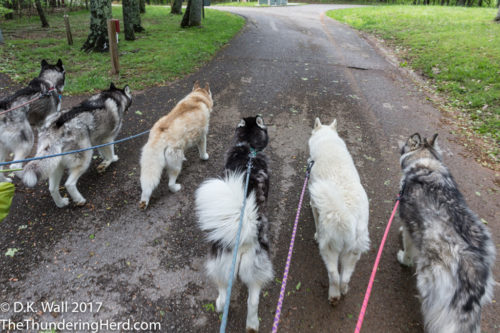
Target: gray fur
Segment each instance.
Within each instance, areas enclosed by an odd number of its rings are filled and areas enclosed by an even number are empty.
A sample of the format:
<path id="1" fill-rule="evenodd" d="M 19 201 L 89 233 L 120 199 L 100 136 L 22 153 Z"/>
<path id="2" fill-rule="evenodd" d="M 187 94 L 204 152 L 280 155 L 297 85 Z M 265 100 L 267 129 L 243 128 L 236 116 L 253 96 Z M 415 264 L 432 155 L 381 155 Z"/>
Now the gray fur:
<path id="1" fill-rule="evenodd" d="M 0 112 L 15 108 L 33 99 L 41 97 L 40 99 L 11 111 L 0 115 L 0 162 L 4 162 L 9 153 L 14 153 L 14 160 L 20 160 L 25 158 L 31 151 L 34 141 L 34 135 L 32 127 L 38 128 L 42 126 L 46 118 L 60 109 L 60 100 L 58 94 L 64 89 L 65 75 L 64 68 L 60 59 L 56 65 L 50 65 L 43 59 L 41 66 L 41 71 L 38 77 L 33 79 L 26 87 L 19 90 L 12 95 L 0 101 Z M 3 173 L 0 173 L 0 181 L 11 181 L 11 179 L 5 177 Z M 21 168 L 21 164 L 16 164 L 9 167 L 13 169 Z M 52 88 L 56 89 L 52 91 L 48 91 Z"/>
<path id="2" fill-rule="evenodd" d="M 37 156 L 44 156 L 89 147 L 114 141 L 121 128 L 124 113 L 131 104 L 131 95 L 128 86 L 123 89 L 118 89 L 112 84 L 110 89 L 93 96 L 72 109 L 63 111 L 59 114 L 50 115 L 39 134 Z M 27 164 L 23 176 L 23 182 L 28 186 L 35 186 L 38 180 L 49 178 L 49 189 L 57 207 L 64 207 L 69 203 L 69 199 L 60 197 L 59 184 L 65 169 L 69 169 L 69 176 L 65 184 L 68 192 L 77 205 L 83 205 L 86 201 L 76 188 L 76 184 L 81 175 L 87 170 L 91 162 L 92 150 L 80 153 L 34 161 Z M 97 149 L 104 160 L 98 167 L 98 172 L 102 172 L 113 162 L 119 158 L 114 154 L 114 146 L 110 145 Z M 81 105 L 96 106 L 82 110 Z"/>
<path id="3" fill-rule="evenodd" d="M 481 222 L 477 215 L 469 209 L 456 183 L 448 169 L 441 161 L 442 157 L 437 142 L 437 133 L 431 140 L 423 139 L 416 133 L 410 137 L 402 148 L 401 165 L 403 172 L 401 183 L 401 197 L 399 213 L 403 223 L 403 235 L 404 251 L 398 252 L 398 260 L 405 265 L 416 264 L 417 284 L 421 299 L 426 333 L 480 333 L 481 306 L 491 301 L 494 283 L 491 269 L 495 259 L 495 249 L 488 230 Z"/>

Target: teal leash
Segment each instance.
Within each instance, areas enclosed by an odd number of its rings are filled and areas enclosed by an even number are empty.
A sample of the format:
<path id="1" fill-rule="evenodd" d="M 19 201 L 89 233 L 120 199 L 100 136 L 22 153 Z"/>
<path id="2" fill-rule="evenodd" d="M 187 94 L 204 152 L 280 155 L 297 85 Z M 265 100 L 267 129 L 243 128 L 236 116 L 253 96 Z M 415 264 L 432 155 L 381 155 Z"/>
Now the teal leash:
<path id="1" fill-rule="evenodd" d="M 248 188 L 250 174 L 252 166 L 252 161 L 256 154 L 256 150 L 250 147 L 250 151 L 248 163 L 247 162 L 246 178 L 243 203 L 240 214 L 240 218 L 237 232 L 235 246 L 233 250 L 233 254 L 232 261 L 229 278 L 228 285 L 226 293 L 226 300 L 224 308 L 223 315 L 220 328 L 220 333 L 225 333 L 230 302 L 233 282 L 235 272 L 237 257 L 238 250 L 239 246 L 243 220 L 246 203 Z"/>

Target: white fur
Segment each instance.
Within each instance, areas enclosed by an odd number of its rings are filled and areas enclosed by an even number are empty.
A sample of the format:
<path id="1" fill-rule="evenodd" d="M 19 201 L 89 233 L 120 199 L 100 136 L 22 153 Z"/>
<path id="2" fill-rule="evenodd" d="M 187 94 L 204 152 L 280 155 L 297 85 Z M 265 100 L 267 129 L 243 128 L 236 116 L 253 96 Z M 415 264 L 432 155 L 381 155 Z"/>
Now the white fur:
<path id="1" fill-rule="evenodd" d="M 195 201 L 199 227 L 206 232 L 208 240 L 212 242 L 219 242 L 226 249 L 216 256 L 210 255 L 206 265 L 207 273 L 217 286 L 219 293 L 216 303 L 216 308 L 219 313 L 223 310 L 227 297 L 226 293 L 232 259 L 232 250 L 235 244 L 236 237 L 244 195 L 244 179 L 245 173 L 229 174 L 225 179 L 210 179 L 203 182 L 196 192 Z M 237 275 L 248 286 L 247 315 L 246 326 L 247 330 L 259 331 L 258 309 L 260 291 L 265 284 L 272 280 L 273 276 L 272 264 L 267 253 L 260 249 L 257 236 L 257 208 L 253 191 L 247 198 L 241 233 L 234 279 Z"/>
<path id="2" fill-rule="evenodd" d="M 316 162 L 312 168 L 309 186 L 311 205 L 316 226 L 315 238 L 318 243 L 321 255 L 325 263 L 329 277 L 329 299 L 332 304 L 340 300 L 341 295 L 347 294 L 350 279 L 360 255 L 368 250 L 369 246 L 368 224 L 369 214 L 369 207 L 367 195 L 362 186 L 356 168 L 344 142 L 338 135 L 336 131 L 336 120 L 329 126 L 322 125 L 320 121 L 317 118 L 309 143 L 310 157 Z"/>

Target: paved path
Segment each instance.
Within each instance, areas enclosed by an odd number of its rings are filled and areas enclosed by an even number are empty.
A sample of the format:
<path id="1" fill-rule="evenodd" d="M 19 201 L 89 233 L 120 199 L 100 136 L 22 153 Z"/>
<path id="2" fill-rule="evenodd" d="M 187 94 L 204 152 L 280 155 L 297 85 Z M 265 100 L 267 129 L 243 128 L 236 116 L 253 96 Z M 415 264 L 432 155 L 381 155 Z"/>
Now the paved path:
<path id="1" fill-rule="evenodd" d="M 160 321 L 164 332 L 215 332 L 219 324 L 218 316 L 208 306 L 216 297 L 215 288 L 207 281 L 203 272 L 203 262 L 207 247 L 194 223 L 193 192 L 201 181 L 222 171 L 224 151 L 228 148 L 234 128 L 241 117 L 261 113 L 269 125 L 270 143 L 268 150 L 272 171 L 269 211 L 273 235 L 273 261 L 277 279 L 281 277 L 307 156 L 307 142 L 315 116 L 327 123 L 337 117 L 339 132 L 350 149 L 370 199 L 370 234 L 373 247 L 361 259 L 353 276 L 349 294 L 333 309 L 327 301 L 327 274 L 313 238 L 314 226 L 308 204 L 304 207 L 289 280 L 289 295 L 285 298 L 281 332 L 352 332 L 384 226 L 391 211 L 399 180 L 398 141 L 417 131 L 428 135 L 439 132 L 446 163 L 450 166 L 470 204 L 493 227 L 495 242 L 499 243 L 499 196 L 494 173 L 477 165 L 449 134 L 448 119 L 433 107 L 412 83 L 353 31 L 324 16 L 326 10 L 345 6 L 313 5 L 283 8 L 221 8 L 244 16 L 248 21 L 244 30 L 196 74 L 166 86 L 136 93 L 121 136 L 136 133 L 147 128 L 189 91 L 193 80 L 210 81 L 215 103 L 208 143 L 210 161 L 200 161 L 195 150 L 189 152 L 180 179 L 184 189 L 176 194 L 168 193 L 165 175 L 159 189 L 153 196 L 149 210 L 143 213 L 136 208 L 140 196 L 138 158 L 145 138 L 116 147 L 120 160 L 103 175 L 95 173 L 96 160 L 78 185 L 89 203 L 85 208 L 55 208 L 45 184 L 32 189 L 19 188 L 10 217 L 2 223 L 0 254 L 12 246 L 22 250 L 13 258 L 0 256 L 0 301 L 103 301 L 103 306 L 98 313 L 28 314 L 0 314 L 0 318 L 18 319 L 32 317 L 42 320 L 69 320 Z M 397 264 L 396 254 L 401 242 L 397 230 L 400 224 L 397 219 L 391 231 L 378 273 L 364 325 L 364 332 L 423 332 L 413 272 Z M 227 332 L 240 332 L 244 329 L 246 310 L 246 290 L 235 287 Z M 259 311 L 263 333 L 270 330 L 279 288 L 278 282 L 265 288 Z M 496 303 L 485 308 L 482 329 L 486 332 L 498 332 L 500 310 Z"/>

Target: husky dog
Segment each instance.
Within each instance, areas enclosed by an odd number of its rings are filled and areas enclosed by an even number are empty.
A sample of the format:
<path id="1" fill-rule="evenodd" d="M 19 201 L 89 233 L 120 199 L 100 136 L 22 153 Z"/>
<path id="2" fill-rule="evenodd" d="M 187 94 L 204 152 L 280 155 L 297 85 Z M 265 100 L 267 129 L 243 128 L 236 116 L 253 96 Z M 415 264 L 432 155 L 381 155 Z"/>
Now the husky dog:
<path id="1" fill-rule="evenodd" d="M 125 86 L 123 90 L 116 88 L 112 82 L 110 88 L 89 98 L 74 108 L 49 116 L 38 137 L 37 157 L 60 153 L 78 149 L 88 148 L 94 145 L 104 144 L 114 141 L 120 130 L 124 113 L 132 103 L 132 97 L 129 87 Z M 26 165 L 23 176 L 23 182 L 30 187 L 35 186 L 38 180 L 49 178 L 49 189 L 55 204 L 59 207 L 63 207 L 69 204 L 69 198 L 62 198 L 59 192 L 59 184 L 65 169 L 70 170 L 65 186 L 73 201 L 79 206 L 85 205 L 86 200 L 80 193 L 76 186 L 77 181 L 88 168 L 92 158 L 93 150 L 88 150 L 84 152 L 39 160 L 33 161 Z M 115 154 L 113 144 L 97 149 L 104 160 L 98 167 L 98 171 L 102 172 L 113 162 L 119 159 Z"/>
<path id="2" fill-rule="evenodd" d="M 248 332 L 257 332 L 259 327 L 258 306 L 261 288 L 273 278 L 273 270 L 271 261 L 269 257 L 269 223 L 265 214 L 265 205 L 267 201 L 269 184 L 268 173 L 268 157 L 261 151 L 267 146 L 268 140 L 267 130 L 261 116 L 243 118 L 236 129 L 234 144 L 226 154 L 225 173 L 223 179 L 208 179 L 197 189 L 195 197 L 195 205 L 198 217 L 198 226 L 207 233 L 207 238 L 211 245 L 211 249 L 206 264 L 207 272 L 218 288 L 219 293 L 216 303 L 216 311 L 222 312 L 227 298 L 226 291 L 228 283 L 232 258 L 244 195 L 244 189 L 247 165 L 251 151 L 258 151 L 253 159 L 247 195 L 247 199 L 242 226 L 235 273 L 248 287 L 247 315 L 246 326 Z"/>
<path id="3" fill-rule="evenodd" d="M 41 71 L 38 77 L 33 79 L 26 87 L 18 91 L 14 94 L 0 101 L 0 113 L 15 108 L 17 108 L 13 110 L 0 115 L 0 162 L 4 162 L 10 152 L 14 153 L 14 160 L 24 159 L 31 151 L 34 141 L 34 136 L 32 127 L 41 127 L 47 116 L 60 110 L 60 100 L 58 96 L 64 90 L 65 75 L 65 71 L 61 60 L 59 59 L 56 65 L 49 65 L 46 60 L 42 60 L 41 65 Z M 11 179 L 5 177 L 0 171 L 0 181 L 11 181 Z M 21 168 L 21 164 L 15 164 L 10 167 L 13 169 Z M 20 106 L 36 98 L 38 99 L 23 106 Z"/>
<path id="4" fill-rule="evenodd" d="M 399 213 L 403 223 L 403 240 L 404 250 L 399 252 L 397 256 L 400 263 L 409 266 L 416 263 L 417 285 L 422 303 L 422 309 L 426 333 L 480 333 L 481 306 L 491 300 L 494 282 L 491 271 L 495 258 L 495 249 L 488 230 L 480 221 L 476 214 L 470 210 L 448 168 L 443 164 L 436 133 L 430 140 L 424 139 L 417 133 L 410 137 L 402 148 L 400 162 L 403 172 Z"/>
<path id="5" fill-rule="evenodd" d="M 151 129 L 148 141 L 143 148 L 140 162 L 141 168 L 140 178 L 142 191 L 140 206 L 143 209 L 147 207 L 153 190 L 158 186 L 164 166 L 166 167 L 169 179 L 168 185 L 171 192 L 176 192 L 181 189 L 181 185 L 175 182 L 181 171 L 183 161 L 185 160 L 184 151 L 196 144 L 199 151 L 199 155 L 202 160 L 207 160 L 209 156 L 206 151 L 207 136 L 210 116 L 213 106 L 212 96 L 208 82 L 203 89 L 199 85 L 198 81 L 196 81 L 191 92 L 178 103 L 171 112 L 157 121 Z"/>
<path id="6" fill-rule="evenodd" d="M 343 140 L 338 136 L 336 119 L 329 125 L 322 125 L 319 118 L 316 118 L 314 127 L 309 142 L 310 159 L 315 162 L 311 170 L 309 188 L 311 199 L 310 203 L 316 228 L 315 238 L 318 243 L 320 252 L 328 271 L 329 283 L 328 299 L 332 305 L 336 305 L 342 296 L 348 292 L 348 284 L 361 254 L 367 251 L 370 243 L 368 230 L 369 210 L 369 202 L 353 161 Z"/>

